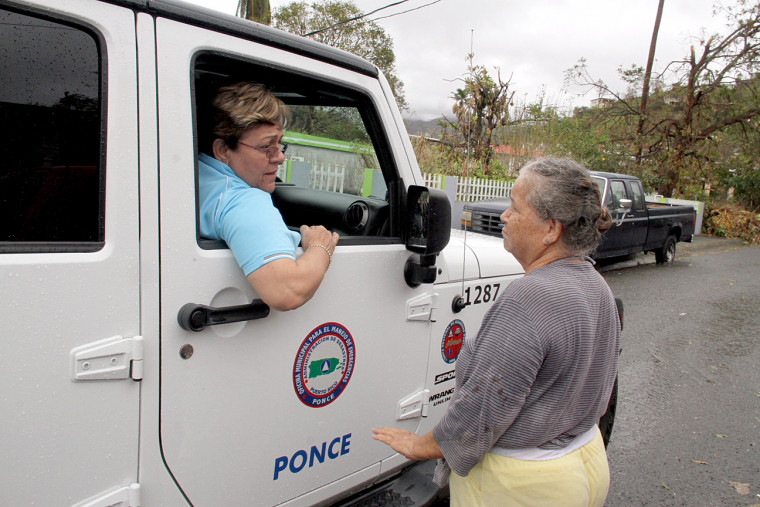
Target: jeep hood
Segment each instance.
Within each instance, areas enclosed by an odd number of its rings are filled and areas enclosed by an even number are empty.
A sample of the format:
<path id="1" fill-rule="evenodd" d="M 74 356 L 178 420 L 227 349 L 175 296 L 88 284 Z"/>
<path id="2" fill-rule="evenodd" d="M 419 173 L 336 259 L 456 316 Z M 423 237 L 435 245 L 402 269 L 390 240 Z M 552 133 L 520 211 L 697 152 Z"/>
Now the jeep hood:
<path id="1" fill-rule="evenodd" d="M 458 281 L 509 275 L 522 274 L 524 270 L 511 254 L 504 249 L 502 238 L 476 233 L 453 229 L 451 233 L 451 237 L 447 246 L 439 256 L 436 263 L 441 271 L 437 276 L 436 283 L 458 282 Z"/>

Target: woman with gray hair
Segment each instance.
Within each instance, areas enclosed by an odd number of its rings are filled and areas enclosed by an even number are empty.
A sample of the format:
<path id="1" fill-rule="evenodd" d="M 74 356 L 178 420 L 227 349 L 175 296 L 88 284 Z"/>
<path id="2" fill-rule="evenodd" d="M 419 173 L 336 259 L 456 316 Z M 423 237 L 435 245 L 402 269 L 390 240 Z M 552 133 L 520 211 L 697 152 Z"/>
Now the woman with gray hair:
<path id="1" fill-rule="evenodd" d="M 476 337 L 466 340 L 456 364 L 456 390 L 445 414 L 434 430 L 422 436 L 394 428 L 377 428 L 374 437 L 411 459 L 441 459 L 434 479 L 441 485 L 450 480 L 451 506 L 520 505 L 539 506 L 603 506 L 609 489 L 609 469 L 604 445 L 597 424 L 607 407 L 617 373 L 619 343 L 621 327 L 613 295 L 587 255 L 595 249 L 612 220 L 601 204 L 599 191 L 585 168 L 568 159 L 543 158 L 525 165 L 513 187 L 511 207 L 502 214 L 504 246 L 523 266 L 526 276 L 509 284 L 488 312 Z"/>

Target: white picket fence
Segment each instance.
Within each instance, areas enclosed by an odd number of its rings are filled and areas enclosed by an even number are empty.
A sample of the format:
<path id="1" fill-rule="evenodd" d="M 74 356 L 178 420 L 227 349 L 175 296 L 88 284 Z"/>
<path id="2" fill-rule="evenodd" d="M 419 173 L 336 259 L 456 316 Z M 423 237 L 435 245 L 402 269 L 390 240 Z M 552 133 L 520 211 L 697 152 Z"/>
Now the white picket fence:
<path id="1" fill-rule="evenodd" d="M 344 184 L 346 167 L 328 164 L 315 164 L 310 173 L 310 188 L 343 193 L 344 188 Z"/>
<path id="2" fill-rule="evenodd" d="M 476 178 L 463 178 L 458 180 L 457 197 L 457 201 L 470 202 L 510 196 L 513 182 L 491 180 Z"/>
<path id="3" fill-rule="evenodd" d="M 493 180 L 470 177 L 463 178 L 455 177 L 456 185 L 456 201 L 463 202 L 471 202 L 483 200 L 510 196 L 513 182 Z M 445 176 L 438 174 L 423 174 L 424 184 L 431 188 L 444 189 Z"/>
<path id="4" fill-rule="evenodd" d="M 470 177 L 465 178 L 453 177 L 437 174 L 425 173 L 423 177 L 424 185 L 430 188 L 443 189 L 448 178 L 450 186 L 452 181 L 456 184 L 456 201 L 463 202 L 470 202 L 510 196 L 513 182 Z M 346 175 L 346 167 L 342 166 L 320 163 L 314 163 L 309 173 L 309 187 L 314 189 L 340 192 L 344 192 L 344 182 Z M 285 164 L 279 168 L 278 175 L 281 179 L 285 180 Z"/>
<path id="5" fill-rule="evenodd" d="M 443 189 L 444 176 L 440 174 L 424 173 L 423 178 L 424 185 L 430 188 Z"/>

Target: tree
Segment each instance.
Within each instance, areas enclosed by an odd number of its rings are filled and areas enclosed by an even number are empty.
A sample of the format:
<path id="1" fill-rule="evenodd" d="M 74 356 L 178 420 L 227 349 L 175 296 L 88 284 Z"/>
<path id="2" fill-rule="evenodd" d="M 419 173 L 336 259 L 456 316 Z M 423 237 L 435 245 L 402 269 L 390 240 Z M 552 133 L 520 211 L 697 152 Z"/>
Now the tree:
<path id="1" fill-rule="evenodd" d="M 510 80 L 502 81 L 500 70 L 496 69 L 497 74 L 496 79 L 492 78 L 485 67 L 473 64 L 473 54 L 468 54 L 468 73 L 460 80 L 464 82 L 464 87 L 456 90 L 452 97 L 455 101 L 452 111 L 455 116 L 454 121 L 444 117 L 444 123 L 455 132 L 454 143 L 463 146 L 474 158 L 482 163 L 484 173 L 488 174 L 493 156 L 491 145 L 495 129 L 505 126 L 509 119 L 509 108 L 515 93 L 509 89 Z"/>
<path id="2" fill-rule="evenodd" d="M 518 103 L 513 107 L 508 125 L 495 133 L 496 142 L 508 147 L 507 154 L 501 155 L 503 164 L 515 171 L 531 160 L 541 156 L 571 157 L 591 170 L 618 172 L 627 159 L 624 146 L 615 141 L 616 132 L 600 124 L 598 114 L 600 110 L 585 108 L 576 110 L 574 116 L 561 115 L 557 107 L 546 104 L 545 91 L 541 90 L 535 101 L 528 103 Z"/>
<path id="3" fill-rule="evenodd" d="M 303 2 L 294 2 L 275 9 L 273 26 L 298 35 L 306 36 L 318 41 L 350 52 L 366 59 L 378 67 L 388 81 L 398 105 L 401 109 L 407 109 L 408 105 L 404 96 L 403 83 L 396 75 L 393 41 L 383 28 L 373 22 L 363 19 L 364 14 L 352 1 L 332 0 L 324 0 L 310 4 Z"/>
<path id="4" fill-rule="evenodd" d="M 271 10 L 269 0 L 239 0 L 236 12 L 236 15 L 240 17 L 267 25 L 271 24 Z"/>
<path id="5" fill-rule="evenodd" d="M 728 132 L 735 136 L 751 136 L 758 126 L 755 121 L 760 115 L 760 4 L 739 0 L 735 7 L 723 9 L 730 23 L 730 32 L 723 36 L 702 37 L 698 47 L 692 46 L 689 57 L 672 63 L 666 69 L 673 83 L 670 88 L 651 97 L 652 103 L 642 114 L 639 96 L 620 96 L 603 83 L 592 80 L 584 61 L 568 71 L 568 77 L 576 83 L 593 87 L 616 99 L 615 105 L 604 110 L 605 120 L 623 131 L 627 125 L 644 122 L 639 136 L 633 131 L 623 137 L 632 156 L 639 154 L 638 143 L 642 146 L 639 176 L 647 180 L 663 195 L 692 193 L 706 183 L 714 183 L 721 175 L 716 154 L 721 152 Z M 631 83 L 643 82 L 642 69 L 635 67 L 620 74 Z M 657 79 L 667 81 L 664 74 Z"/>
<path id="6" fill-rule="evenodd" d="M 317 106 L 305 105 L 291 105 L 292 120 L 288 125 L 288 129 L 296 132 L 315 133 L 322 137 L 353 143 L 371 144 L 371 140 L 368 136 L 367 132 L 358 109 L 350 107 Z"/>

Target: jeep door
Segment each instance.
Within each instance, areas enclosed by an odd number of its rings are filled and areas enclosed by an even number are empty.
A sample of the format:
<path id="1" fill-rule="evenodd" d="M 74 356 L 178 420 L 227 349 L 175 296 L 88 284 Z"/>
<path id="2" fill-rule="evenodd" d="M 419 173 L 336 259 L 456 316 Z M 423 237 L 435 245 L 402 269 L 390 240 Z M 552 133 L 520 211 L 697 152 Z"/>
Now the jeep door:
<path id="1" fill-rule="evenodd" d="M 54 10 L 46 2 L 2 3 L 0 7 L 0 272 L 3 296 L 0 315 L 3 326 L 0 360 L 2 486 L 0 496 L 1 505 L 70 505 L 94 497 L 109 505 L 128 497 L 131 484 L 137 482 L 140 384 L 129 377 L 140 378 L 139 263 L 137 121 L 134 12 L 114 5 L 73 1 L 56 3 Z"/>
<path id="2" fill-rule="evenodd" d="M 399 227 L 406 182 L 410 182 L 409 143 L 394 126 L 401 119 L 390 111 L 385 90 L 373 76 L 302 55 L 158 17 L 156 31 L 159 113 L 161 246 L 160 274 L 161 314 L 161 447 L 166 464 L 180 489 L 194 505 L 272 505 L 298 498 L 297 503 L 313 504 L 379 476 L 381 463 L 396 453 L 371 438 L 372 427 L 393 425 L 415 431 L 419 420 L 416 413 L 397 421 L 400 400 L 424 389 L 430 328 L 412 299 L 425 293 L 426 288 L 409 289 L 402 274 L 407 257 Z M 273 310 L 264 318 L 207 327 L 197 332 L 182 329 L 177 315 L 187 303 L 222 309 L 249 303 L 257 297 L 225 244 L 201 238 L 198 231 L 196 167 L 206 122 L 203 112 L 219 86 L 245 80 L 261 82 L 293 107 L 294 117 L 284 140 L 290 144 L 274 199 L 289 227 L 321 224 L 342 234 L 328 273 L 313 299 L 299 309 L 284 313 Z M 257 35 L 263 38 L 285 38 L 281 32 L 267 31 Z M 244 23 L 245 30 L 253 34 L 257 25 Z"/>

